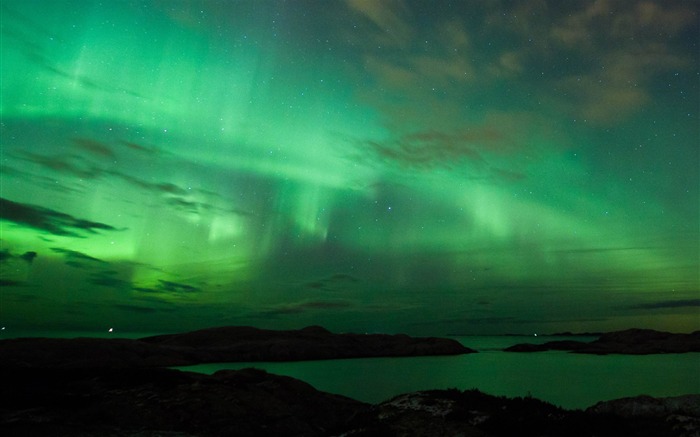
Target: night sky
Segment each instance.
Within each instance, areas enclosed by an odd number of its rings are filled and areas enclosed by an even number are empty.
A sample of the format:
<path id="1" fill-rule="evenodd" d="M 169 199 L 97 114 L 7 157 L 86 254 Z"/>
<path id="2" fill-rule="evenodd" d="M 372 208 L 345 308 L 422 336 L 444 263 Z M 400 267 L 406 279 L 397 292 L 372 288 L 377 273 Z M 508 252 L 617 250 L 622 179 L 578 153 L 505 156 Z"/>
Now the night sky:
<path id="1" fill-rule="evenodd" d="M 290 329 L 318 323 L 336 332 L 401 332 L 430 335 L 612 330 L 639 327 L 684 332 L 700 329 L 700 1 L 679 1 L 408 1 L 340 0 L 250 1 L 187 0 L 73 1 L 6 0 L 2 2 L 0 236 L 0 324 L 8 329 L 169 332 L 227 324 Z"/>

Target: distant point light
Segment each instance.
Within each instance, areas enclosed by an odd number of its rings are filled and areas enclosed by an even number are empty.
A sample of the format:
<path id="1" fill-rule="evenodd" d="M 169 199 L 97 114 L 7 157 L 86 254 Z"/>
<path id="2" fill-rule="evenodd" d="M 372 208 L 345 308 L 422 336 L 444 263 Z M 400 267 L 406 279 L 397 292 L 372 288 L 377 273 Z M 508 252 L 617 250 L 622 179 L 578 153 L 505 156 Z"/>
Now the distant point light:
<path id="1" fill-rule="evenodd" d="M 112 333 L 113 332 L 113 328 L 109 328 L 108 331 L 108 332 Z"/>

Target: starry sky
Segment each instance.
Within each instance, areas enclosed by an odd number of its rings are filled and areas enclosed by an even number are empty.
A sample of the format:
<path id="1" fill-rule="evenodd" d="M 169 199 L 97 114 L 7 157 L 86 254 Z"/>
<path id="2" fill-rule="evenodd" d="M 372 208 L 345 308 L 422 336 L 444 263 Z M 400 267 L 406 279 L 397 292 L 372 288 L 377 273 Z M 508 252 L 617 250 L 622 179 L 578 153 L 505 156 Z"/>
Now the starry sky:
<path id="1" fill-rule="evenodd" d="M 245 0 L 162 0 L 72 1 L 6 0 L 1 3 L 0 324 L 8 329 L 157 331 L 168 332 L 222 325 L 246 325 L 285 329 L 317 324 L 339 332 L 400 332 L 430 335 L 600 331 L 638 327 L 684 332 L 700 329 L 700 48 L 700 2 L 692 0 L 503 1 Z"/>

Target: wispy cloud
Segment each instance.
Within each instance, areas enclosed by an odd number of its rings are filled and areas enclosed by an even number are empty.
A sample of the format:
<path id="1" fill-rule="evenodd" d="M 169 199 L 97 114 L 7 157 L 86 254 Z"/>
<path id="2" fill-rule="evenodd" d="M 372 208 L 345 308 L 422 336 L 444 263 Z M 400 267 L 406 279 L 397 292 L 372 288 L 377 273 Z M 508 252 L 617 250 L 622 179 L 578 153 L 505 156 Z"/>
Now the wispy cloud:
<path id="1" fill-rule="evenodd" d="M 308 301 L 282 304 L 264 309 L 257 314 L 261 317 L 271 317 L 302 313 L 312 311 L 319 311 L 350 308 L 354 305 L 348 301 L 334 300 L 316 300 L 312 301 Z"/>
<path id="2" fill-rule="evenodd" d="M 24 226 L 47 232 L 55 235 L 75 237 L 83 237 L 85 233 L 95 234 L 99 231 L 117 231 L 118 229 L 107 224 L 74 217 L 74 216 L 51 209 L 32 205 L 15 202 L 4 198 L 0 198 L 0 219 L 6 220 Z"/>
<path id="3" fill-rule="evenodd" d="M 390 139 L 365 141 L 359 145 L 367 156 L 402 167 L 423 170 L 469 168 L 472 178 L 491 178 L 496 180 L 515 181 L 527 178 L 526 169 L 519 163 L 523 155 L 533 156 L 543 152 L 543 141 L 536 141 L 536 138 L 556 137 L 555 133 L 549 131 L 542 120 L 526 113 L 499 113 L 493 112 L 480 123 L 451 130 L 419 130 Z"/>
<path id="4" fill-rule="evenodd" d="M 312 290 L 327 291 L 335 292 L 344 290 L 352 286 L 360 280 L 355 276 L 343 273 L 338 273 L 316 280 L 308 282 L 303 285 L 307 288 Z"/>
<path id="5" fill-rule="evenodd" d="M 191 285 L 179 282 L 175 282 L 161 279 L 154 287 L 137 287 L 133 290 L 148 293 L 175 293 L 175 294 L 200 292 L 201 288 Z"/>
<path id="6" fill-rule="evenodd" d="M 122 290 L 128 290 L 132 288 L 133 284 L 129 281 L 116 277 L 105 272 L 99 272 L 92 275 L 88 280 L 88 282 L 95 285 L 104 287 L 108 288 L 112 288 Z"/>
<path id="7" fill-rule="evenodd" d="M 168 312 L 173 310 L 170 308 L 157 308 L 153 306 L 142 306 L 130 304 L 115 304 L 111 306 L 123 311 L 132 312 L 144 314 L 151 314 L 161 312 Z"/>
<path id="8" fill-rule="evenodd" d="M 108 158 L 112 159 L 116 157 L 115 153 L 110 146 L 105 143 L 88 138 L 74 138 L 73 141 L 79 149 L 102 158 Z"/>
<path id="9" fill-rule="evenodd" d="M 406 16 L 408 10 L 403 1 L 399 0 L 378 1 L 368 0 L 348 0 L 347 3 L 350 9 L 360 14 L 374 24 L 375 28 L 375 37 L 381 42 L 392 45 L 405 46 L 412 36 L 412 29 Z"/>
<path id="10" fill-rule="evenodd" d="M 81 252 L 58 247 L 54 247 L 50 249 L 56 253 L 62 254 L 65 259 L 65 264 L 75 268 L 86 269 L 91 269 L 97 267 L 102 267 L 108 264 L 107 262 L 91 256 Z"/>
<path id="11" fill-rule="evenodd" d="M 22 152 L 21 158 L 27 161 L 54 172 L 78 177 L 86 179 L 95 179 L 101 176 L 104 172 L 98 167 L 84 157 L 75 154 L 47 155 L 28 152 Z"/>
<path id="12" fill-rule="evenodd" d="M 247 215 L 251 213 L 240 208 L 232 207 L 228 201 L 215 192 L 199 189 L 191 189 L 175 183 L 151 181 L 124 171 L 105 167 L 99 163 L 99 159 L 114 160 L 118 154 L 115 147 L 107 143 L 89 138 L 77 138 L 72 140 L 75 150 L 68 153 L 51 155 L 28 152 L 17 153 L 18 158 L 52 172 L 75 177 L 81 180 L 117 180 L 142 190 L 160 195 L 165 205 L 171 206 L 178 211 L 197 214 L 205 211 L 225 214 Z M 57 187 L 64 190 L 70 189 L 60 184 L 67 178 L 54 179 L 10 168 L 9 173 L 30 182 L 41 182 L 43 186 L 53 190 Z M 121 142 L 121 147 L 132 149 L 149 158 L 161 152 L 156 149 L 128 142 Z"/>
<path id="13" fill-rule="evenodd" d="M 629 309 L 636 309 L 649 310 L 671 308 L 698 307 L 700 307 L 700 299 L 682 299 L 680 300 L 665 300 L 648 303 L 639 304 L 633 305 L 626 307 Z"/>
<path id="14" fill-rule="evenodd" d="M 0 264 L 9 262 L 13 260 L 21 260 L 29 264 L 31 264 L 38 255 L 36 251 L 27 251 L 20 255 L 16 255 L 11 253 L 8 249 L 0 250 Z"/>

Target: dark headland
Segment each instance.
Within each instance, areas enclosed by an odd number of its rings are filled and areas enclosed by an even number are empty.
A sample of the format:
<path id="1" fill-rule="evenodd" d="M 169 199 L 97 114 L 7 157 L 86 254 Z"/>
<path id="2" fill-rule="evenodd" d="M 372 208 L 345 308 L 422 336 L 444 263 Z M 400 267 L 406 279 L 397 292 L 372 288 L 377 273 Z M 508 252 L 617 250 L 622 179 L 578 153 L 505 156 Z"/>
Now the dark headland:
<path id="1" fill-rule="evenodd" d="M 432 337 L 410 337 L 406 335 L 368 334 L 335 334 L 321 327 L 313 326 L 298 330 L 268 330 L 249 327 L 221 327 L 204 329 L 185 333 L 155 336 L 138 339 L 73 338 L 69 339 L 49 338 L 24 338 L 0 340 L 0 367 L 65 368 L 85 368 L 96 367 L 119 368 L 184 366 L 204 363 L 270 361 L 299 361 L 372 357 L 396 357 L 463 354 L 477 352 L 452 339 Z"/>
<path id="2" fill-rule="evenodd" d="M 700 330 L 687 334 L 672 333 L 646 329 L 630 329 L 626 330 L 600 334 L 599 338 L 590 342 L 585 342 L 573 340 L 559 340 L 538 344 L 522 343 L 503 349 L 508 352 L 537 352 L 551 350 L 559 350 L 580 353 L 604 355 L 609 354 L 627 354 L 638 355 L 670 353 L 700 352 Z"/>
<path id="3" fill-rule="evenodd" d="M 700 433 L 700 394 L 668 398 L 638 397 L 598 403 L 585 410 L 566 410 L 531 397 L 511 398 L 491 396 L 475 390 L 435 390 L 404 394 L 374 405 L 317 390 L 305 382 L 256 369 L 224 370 L 208 375 L 166 368 L 170 366 L 219 361 L 285 360 L 468 353 L 473 351 L 446 339 L 380 335 L 333 334 L 322 328 L 315 327 L 294 331 L 269 331 L 252 328 L 219 328 L 135 340 L 115 339 L 17 339 L 0 341 L 0 435 L 5 436 L 267 436 L 515 436 L 691 436 Z"/>

